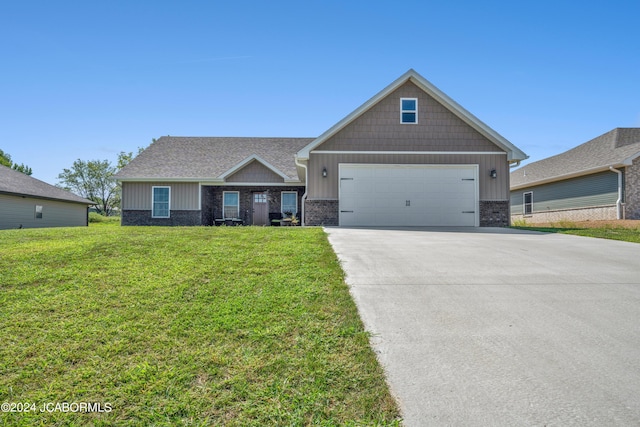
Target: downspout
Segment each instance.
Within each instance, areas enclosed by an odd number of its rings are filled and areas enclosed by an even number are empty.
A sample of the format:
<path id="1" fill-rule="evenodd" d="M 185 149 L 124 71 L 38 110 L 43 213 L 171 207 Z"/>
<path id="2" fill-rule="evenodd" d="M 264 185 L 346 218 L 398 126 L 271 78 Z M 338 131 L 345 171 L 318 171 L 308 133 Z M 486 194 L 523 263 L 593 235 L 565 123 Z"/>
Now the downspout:
<path id="1" fill-rule="evenodd" d="M 521 160 L 517 160 L 516 162 L 509 165 L 510 168 L 514 168 L 520 166 Z"/>
<path id="2" fill-rule="evenodd" d="M 617 173 L 618 175 L 618 197 L 616 202 L 617 214 L 617 218 L 618 220 L 622 219 L 622 196 L 623 192 L 622 185 L 622 172 L 610 166 L 609 169 L 613 172 Z"/>
<path id="3" fill-rule="evenodd" d="M 301 167 L 304 168 L 305 172 L 305 191 L 302 196 L 301 199 L 301 226 L 305 226 L 306 217 L 305 216 L 305 203 L 307 196 L 308 174 L 308 170 L 307 165 L 303 164 L 304 163 L 299 163 L 297 155 L 294 159 L 296 165 Z"/>

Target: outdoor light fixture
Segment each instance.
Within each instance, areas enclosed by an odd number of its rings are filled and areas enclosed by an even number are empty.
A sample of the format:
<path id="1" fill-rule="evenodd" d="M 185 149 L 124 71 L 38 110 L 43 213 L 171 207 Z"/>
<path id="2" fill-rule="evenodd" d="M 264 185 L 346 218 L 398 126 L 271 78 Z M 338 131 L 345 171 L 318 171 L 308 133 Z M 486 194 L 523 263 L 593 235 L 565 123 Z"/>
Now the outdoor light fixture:
<path id="1" fill-rule="evenodd" d="M 322 171 L 322 177 L 325 178 L 327 177 L 327 170 L 325 166 Z"/>
<path id="2" fill-rule="evenodd" d="M 490 172 L 490 177 L 495 179 L 496 177 L 497 179 L 497 173 L 496 169 L 492 169 Z"/>

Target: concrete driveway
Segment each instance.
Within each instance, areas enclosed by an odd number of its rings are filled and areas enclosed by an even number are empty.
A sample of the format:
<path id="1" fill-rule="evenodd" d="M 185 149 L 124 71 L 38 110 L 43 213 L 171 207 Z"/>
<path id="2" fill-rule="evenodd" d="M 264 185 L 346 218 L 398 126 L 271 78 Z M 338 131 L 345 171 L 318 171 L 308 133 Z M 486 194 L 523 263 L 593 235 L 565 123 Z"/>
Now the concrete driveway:
<path id="1" fill-rule="evenodd" d="M 428 228 L 387 229 L 327 228 L 328 237 L 343 265 L 351 291 L 392 389 L 400 404 L 406 426 L 589 426 L 640 425 L 640 244 L 636 244 L 556 234 L 546 234 L 505 229 L 464 229 Z"/>

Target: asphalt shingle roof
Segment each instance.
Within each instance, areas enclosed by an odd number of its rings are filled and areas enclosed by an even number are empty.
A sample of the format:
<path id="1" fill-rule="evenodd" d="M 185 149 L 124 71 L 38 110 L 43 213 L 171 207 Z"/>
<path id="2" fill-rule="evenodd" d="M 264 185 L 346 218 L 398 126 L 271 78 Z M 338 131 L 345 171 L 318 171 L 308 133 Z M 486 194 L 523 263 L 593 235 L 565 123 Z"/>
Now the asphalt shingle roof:
<path id="1" fill-rule="evenodd" d="M 78 203 L 87 204 L 94 204 L 92 201 L 85 199 L 67 191 L 44 182 L 5 166 L 0 165 L 0 192 L 51 199 Z"/>
<path id="2" fill-rule="evenodd" d="M 167 136 L 159 138 L 115 175 L 119 179 L 146 179 L 150 178 L 165 179 L 209 179 L 218 177 L 247 158 L 255 155 L 266 161 L 292 179 L 298 179 L 297 170 L 294 159 L 295 154 L 316 138 L 266 138 L 244 137 L 178 137 Z"/>
<path id="3" fill-rule="evenodd" d="M 530 185 L 542 181 L 550 181 L 568 175 L 578 176 L 582 173 L 588 173 L 606 169 L 610 166 L 621 166 L 624 161 L 640 154 L 640 128 L 617 128 L 613 130 L 563 153 L 526 165 L 510 173 L 511 188 L 517 188 Z"/>

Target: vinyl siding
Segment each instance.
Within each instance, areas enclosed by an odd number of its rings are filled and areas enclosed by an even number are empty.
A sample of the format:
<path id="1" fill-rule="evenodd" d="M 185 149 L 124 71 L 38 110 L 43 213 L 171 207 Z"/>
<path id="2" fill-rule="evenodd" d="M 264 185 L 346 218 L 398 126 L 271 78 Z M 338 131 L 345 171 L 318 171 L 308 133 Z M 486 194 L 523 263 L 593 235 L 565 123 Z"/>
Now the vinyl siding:
<path id="1" fill-rule="evenodd" d="M 516 190 L 511 193 L 511 214 L 523 214 L 523 194 L 527 192 L 533 192 L 533 213 L 557 210 L 611 205 L 616 204 L 618 188 L 618 178 L 616 173 L 608 171 L 552 183 Z"/>
<path id="2" fill-rule="evenodd" d="M 309 168 L 308 199 L 338 199 L 338 163 L 400 164 L 426 164 L 430 165 L 445 164 L 466 164 L 479 165 L 479 194 L 480 200 L 504 201 L 509 199 L 509 168 L 506 154 L 489 154 L 485 155 L 467 154 L 360 154 L 356 153 L 340 154 L 327 154 L 315 153 L 310 156 Z M 498 178 L 494 179 L 489 177 L 490 169 L 496 169 Z M 322 174 L 323 167 L 327 169 L 327 177 L 323 179 Z"/>
<path id="3" fill-rule="evenodd" d="M 226 178 L 226 182 L 236 182 L 259 183 L 283 183 L 284 179 L 280 176 L 259 162 L 254 160 L 244 167 L 230 176 Z"/>
<path id="4" fill-rule="evenodd" d="M 339 150 L 360 151 L 376 150 L 381 151 L 502 151 L 502 150 L 411 82 L 407 82 L 378 103 L 327 141 L 320 145 L 316 150 L 335 151 Z M 418 98 L 418 124 L 400 124 L 400 98 Z"/>
<path id="5" fill-rule="evenodd" d="M 21 227 L 28 228 L 87 226 L 87 205 L 42 199 L 0 194 L 0 229 L 13 229 Z M 43 206 L 42 218 L 35 218 L 35 205 Z"/>
<path id="6" fill-rule="evenodd" d="M 200 198 L 199 183 L 187 183 L 163 182 L 122 182 L 122 210 L 151 210 L 152 198 L 152 186 L 166 186 L 171 187 L 171 193 L 170 210 L 200 210 Z"/>

